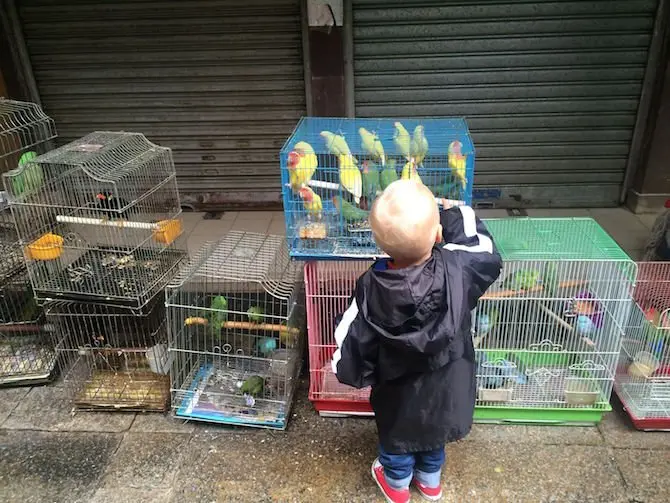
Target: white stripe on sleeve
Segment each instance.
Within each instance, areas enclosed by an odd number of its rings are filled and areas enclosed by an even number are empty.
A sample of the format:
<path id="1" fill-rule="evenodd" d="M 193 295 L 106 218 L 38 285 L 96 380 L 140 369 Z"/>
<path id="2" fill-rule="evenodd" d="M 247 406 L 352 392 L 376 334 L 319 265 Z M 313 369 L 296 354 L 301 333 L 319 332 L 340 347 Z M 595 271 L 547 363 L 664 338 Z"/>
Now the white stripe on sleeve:
<path id="1" fill-rule="evenodd" d="M 355 297 L 351 303 L 348 309 L 345 311 L 339 324 L 335 330 L 335 340 L 337 345 L 337 349 L 333 355 L 333 358 L 331 364 L 333 373 L 337 375 L 337 365 L 341 358 L 341 348 L 347 336 L 349 329 L 359 312 Z"/>
<path id="2" fill-rule="evenodd" d="M 463 220 L 464 233 L 466 237 L 471 238 L 476 236 L 478 240 L 478 244 L 474 246 L 469 246 L 452 243 L 448 243 L 443 247 L 446 249 L 452 251 L 460 250 L 472 253 L 480 253 L 482 252 L 493 253 L 493 245 L 491 239 L 487 236 L 477 233 L 475 213 L 471 207 L 467 206 L 460 206 L 459 209 L 461 213 Z"/>

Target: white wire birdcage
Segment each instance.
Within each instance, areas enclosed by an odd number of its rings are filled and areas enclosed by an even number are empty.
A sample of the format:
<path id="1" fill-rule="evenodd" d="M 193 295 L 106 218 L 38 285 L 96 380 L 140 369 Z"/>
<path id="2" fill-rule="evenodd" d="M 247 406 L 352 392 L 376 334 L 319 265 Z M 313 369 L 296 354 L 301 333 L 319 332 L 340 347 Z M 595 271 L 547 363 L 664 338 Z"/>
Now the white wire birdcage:
<path id="1" fill-rule="evenodd" d="M 43 299 L 106 303 L 140 309 L 158 292 L 162 290 L 186 253 L 186 249 L 174 163 L 170 149 L 152 144 L 142 134 L 121 132 L 96 132 L 62 147 L 30 160 L 21 168 L 4 174 L 5 182 L 32 283 L 37 297 Z M 28 173 L 32 182 L 27 185 L 22 181 Z"/>
<path id="2" fill-rule="evenodd" d="M 285 428 L 301 364 L 304 315 L 300 267 L 290 260 L 287 243 L 284 237 L 232 231 L 218 242 L 207 243 L 166 289 L 169 336 L 169 349 L 171 356 L 172 406 L 175 417 L 213 422 L 275 428 Z"/>
<path id="3" fill-rule="evenodd" d="M 643 262 L 638 264 L 638 274 L 634 294 L 635 305 L 631 312 L 630 319 L 627 324 L 621 348 L 621 354 L 616 376 L 615 387 L 617 394 L 636 428 L 646 430 L 670 430 L 670 262 Z"/>
<path id="4" fill-rule="evenodd" d="M 148 303 L 146 313 L 140 315 L 127 308 L 91 303 L 56 301 L 47 302 L 44 309 L 49 326 L 53 327 L 57 353 L 63 370 L 64 380 L 71 392 L 75 408 L 85 410 L 104 410 L 166 411 L 169 406 L 169 365 L 167 347 L 166 321 L 163 295 L 158 295 Z"/>
<path id="5" fill-rule="evenodd" d="M 305 263 L 306 304 L 307 316 L 310 378 L 309 398 L 321 416 L 363 415 L 373 415 L 369 401 L 370 389 L 356 389 L 340 383 L 332 370 L 331 362 L 333 354 L 337 347 L 334 336 L 336 316 L 345 312 L 355 288 L 356 281 L 372 264 L 367 261 L 324 261 Z"/>
<path id="6" fill-rule="evenodd" d="M 485 221 L 503 257 L 503 270 L 499 279 L 482 298 L 473 314 L 473 335 L 476 352 L 478 393 L 476 419 L 483 421 L 524 421 L 578 423 L 598 423 L 603 413 L 611 409 L 609 404 L 623 330 L 631 309 L 631 293 L 637 266 L 592 219 L 495 219 Z"/>

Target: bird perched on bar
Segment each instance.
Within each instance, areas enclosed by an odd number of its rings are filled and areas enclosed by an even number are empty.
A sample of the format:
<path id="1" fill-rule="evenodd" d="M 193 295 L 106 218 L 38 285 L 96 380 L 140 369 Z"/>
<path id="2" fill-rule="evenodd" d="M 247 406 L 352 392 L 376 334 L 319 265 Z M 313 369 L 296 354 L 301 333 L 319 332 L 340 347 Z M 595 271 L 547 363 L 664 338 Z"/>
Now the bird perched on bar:
<path id="1" fill-rule="evenodd" d="M 119 219 L 126 219 L 127 215 L 127 211 L 120 211 L 129 204 L 122 198 L 117 198 L 112 192 L 101 192 L 96 195 L 98 201 L 96 205 L 96 210 L 103 212 L 110 220 Z"/>

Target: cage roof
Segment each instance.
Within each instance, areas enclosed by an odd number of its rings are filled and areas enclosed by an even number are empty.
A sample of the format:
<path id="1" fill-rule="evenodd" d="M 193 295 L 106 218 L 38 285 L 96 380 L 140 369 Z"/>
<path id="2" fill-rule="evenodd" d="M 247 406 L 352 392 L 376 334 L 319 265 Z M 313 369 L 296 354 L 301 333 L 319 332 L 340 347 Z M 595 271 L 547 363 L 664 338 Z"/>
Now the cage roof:
<path id="1" fill-rule="evenodd" d="M 56 130 L 53 120 L 45 114 L 39 105 L 33 103 L 0 98 L 0 148 L 0 158 L 28 148 L 56 137 Z"/>

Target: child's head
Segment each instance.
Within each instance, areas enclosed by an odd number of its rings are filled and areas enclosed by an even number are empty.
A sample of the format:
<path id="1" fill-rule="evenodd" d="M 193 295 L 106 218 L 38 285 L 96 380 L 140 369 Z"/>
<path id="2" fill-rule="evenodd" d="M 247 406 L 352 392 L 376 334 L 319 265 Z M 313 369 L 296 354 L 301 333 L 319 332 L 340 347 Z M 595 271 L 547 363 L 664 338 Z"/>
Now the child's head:
<path id="1" fill-rule="evenodd" d="M 370 216 L 370 223 L 375 240 L 379 247 L 395 261 L 404 266 L 414 265 L 428 259 L 433 245 L 441 240 L 441 229 L 437 204 L 431 191 L 421 183 L 409 180 L 401 180 L 391 183 L 376 200 L 372 208 Z"/>

